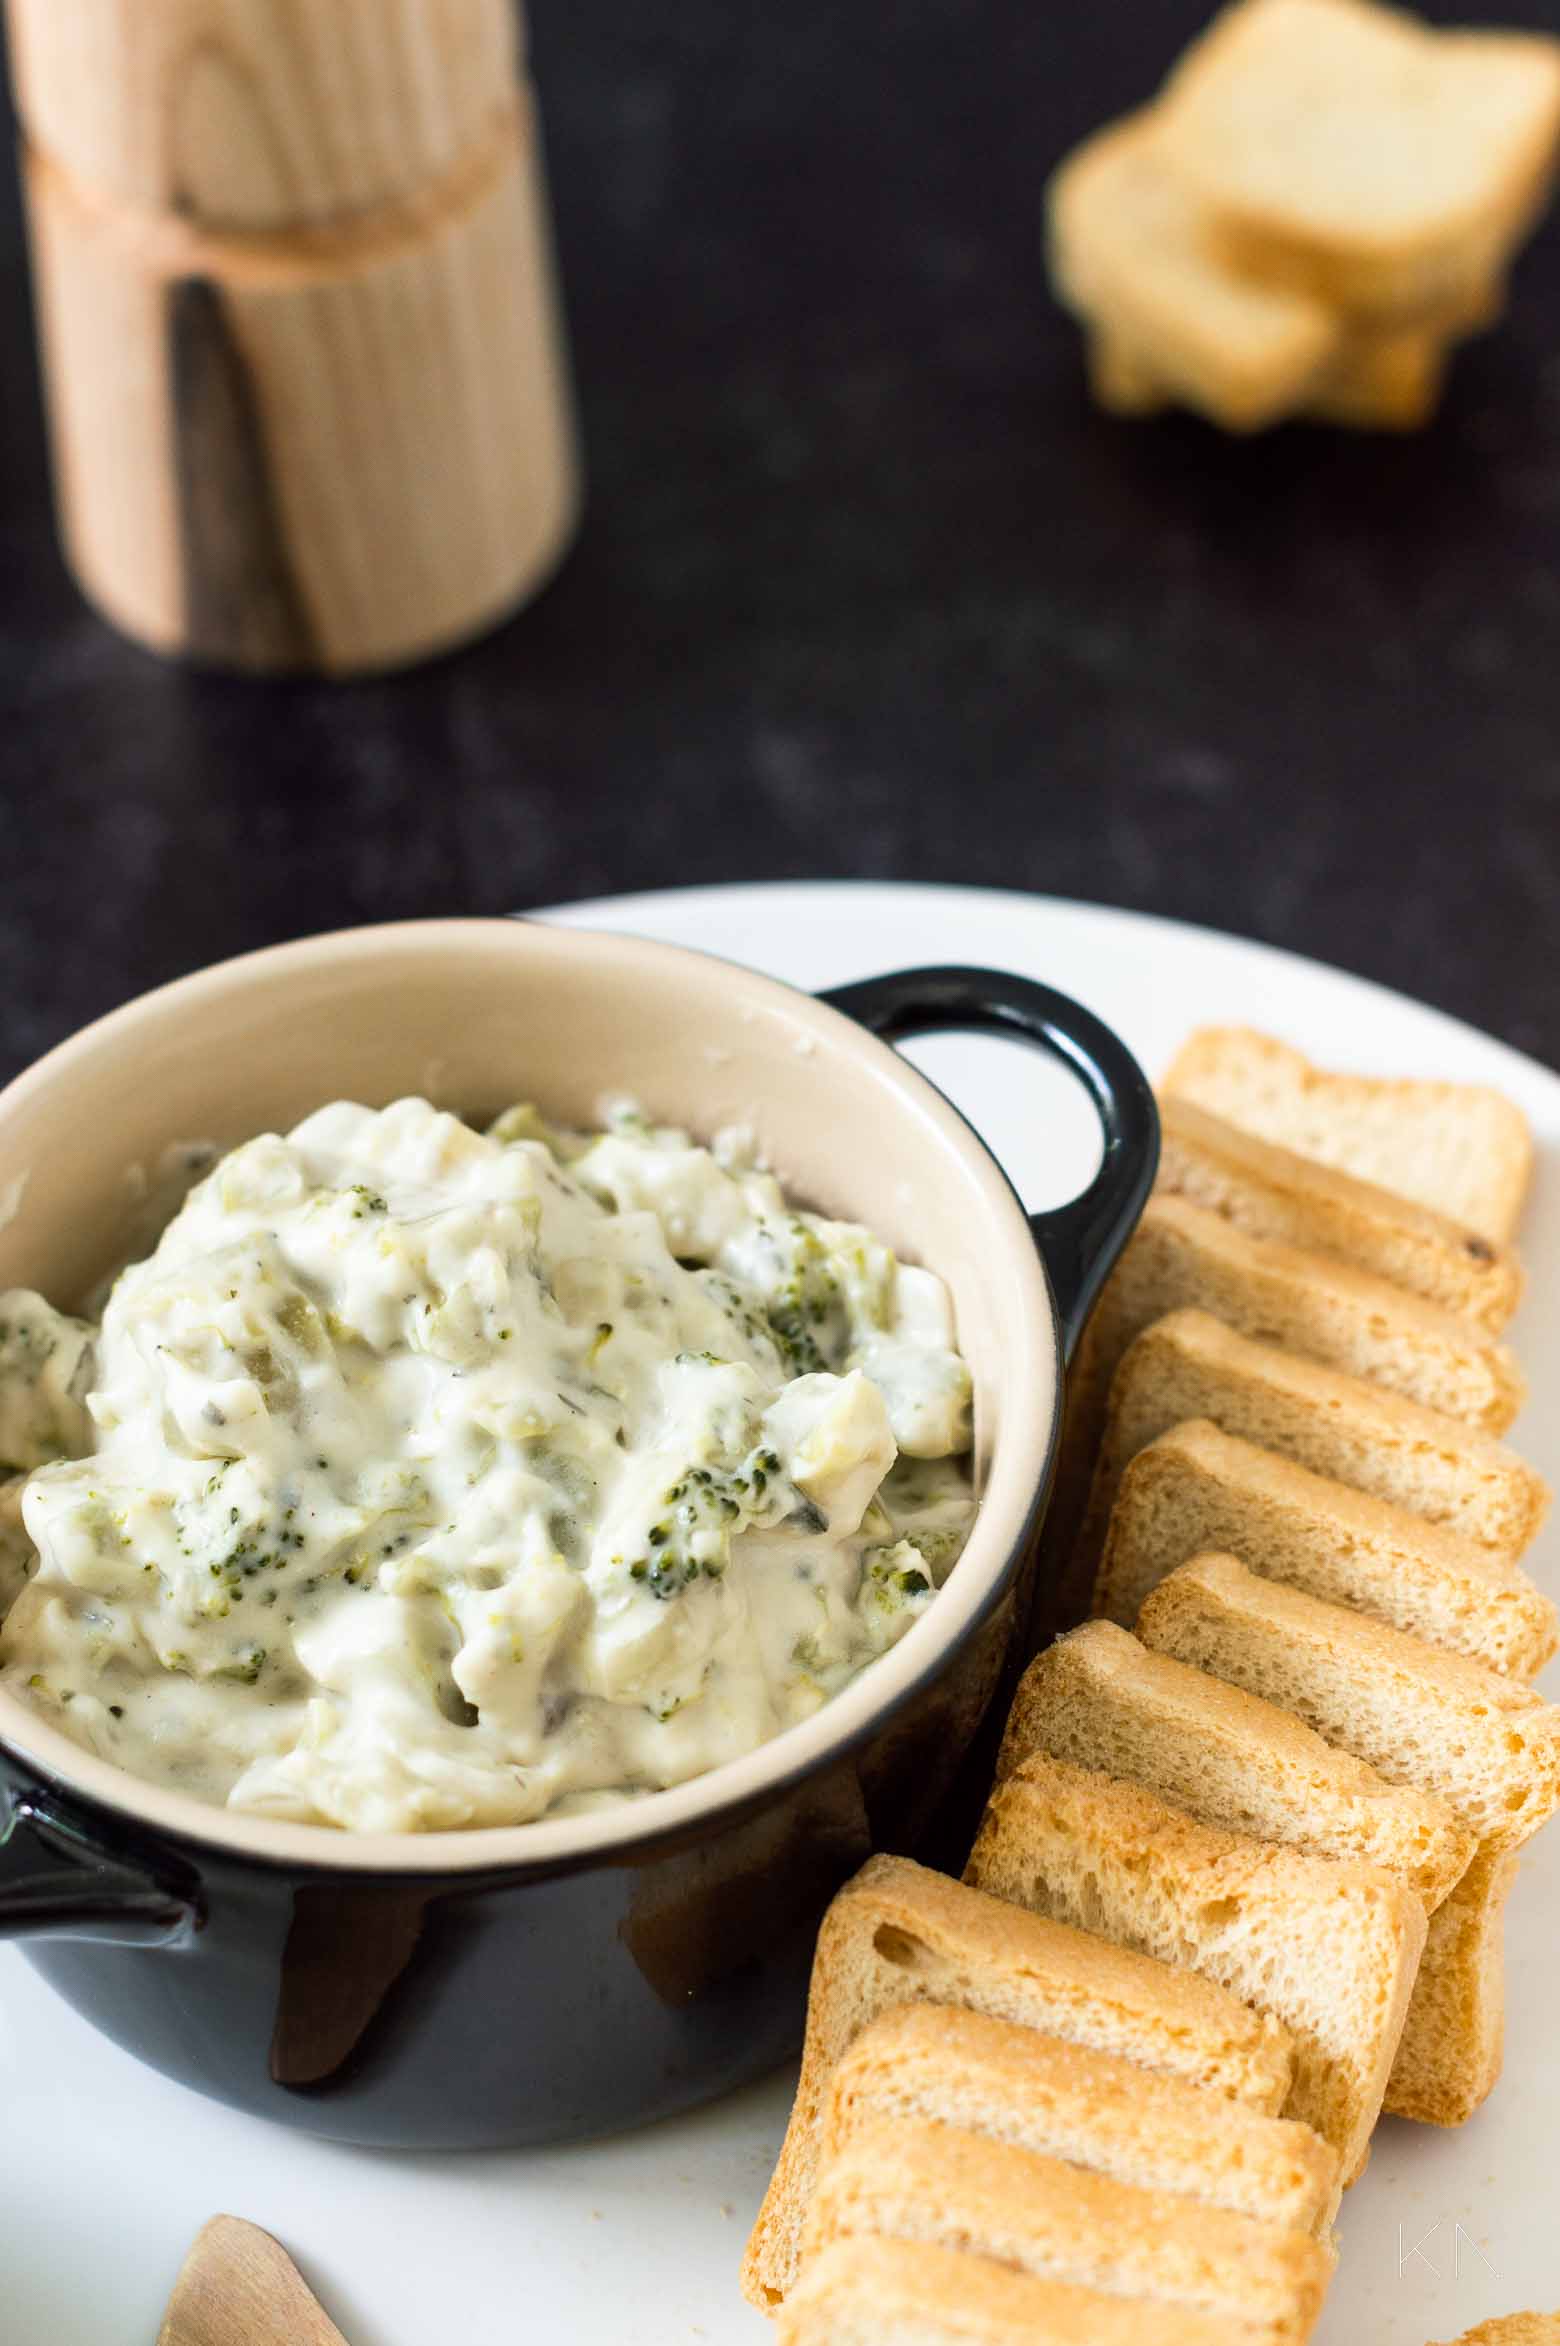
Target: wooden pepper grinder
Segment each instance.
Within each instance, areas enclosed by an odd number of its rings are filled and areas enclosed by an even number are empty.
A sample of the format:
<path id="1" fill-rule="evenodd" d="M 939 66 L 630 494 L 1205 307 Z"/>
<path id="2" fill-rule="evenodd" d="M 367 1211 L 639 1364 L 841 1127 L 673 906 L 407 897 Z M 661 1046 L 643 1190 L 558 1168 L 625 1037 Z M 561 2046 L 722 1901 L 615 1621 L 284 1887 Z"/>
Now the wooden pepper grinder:
<path id="1" fill-rule="evenodd" d="M 518 50 L 513 0 L 9 0 L 10 31 L 63 543 L 80 585 L 121 628 L 158 650 L 248 669 L 370 670 L 422 658 L 484 629 L 535 591 L 563 554 L 577 516 L 578 478 L 535 113 Z"/>

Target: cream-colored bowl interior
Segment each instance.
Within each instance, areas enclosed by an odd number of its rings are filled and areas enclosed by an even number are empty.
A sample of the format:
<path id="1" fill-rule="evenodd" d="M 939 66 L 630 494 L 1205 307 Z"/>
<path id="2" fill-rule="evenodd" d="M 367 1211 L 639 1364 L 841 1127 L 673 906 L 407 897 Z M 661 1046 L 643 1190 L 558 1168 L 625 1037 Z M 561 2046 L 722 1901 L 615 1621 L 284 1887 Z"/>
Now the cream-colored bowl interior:
<path id="1" fill-rule="evenodd" d="M 983 1608 L 1034 1503 L 1055 1414 L 1057 1361 L 1049 1299 L 1021 1207 L 993 1161 L 941 1095 L 893 1052 L 811 998 L 720 961 L 661 945 L 508 921 L 440 921 L 354 931 L 246 956 L 140 999 L 76 1037 L 0 1093 L 0 1286 L 31 1285 L 63 1305 L 78 1302 L 144 1226 L 146 1188 L 172 1143 L 234 1143 L 344 1096 L 375 1105 L 412 1092 L 479 1120 L 522 1098 L 569 1123 L 595 1123 L 603 1098 L 629 1092 L 655 1116 L 709 1138 L 724 1125 L 745 1124 L 795 1201 L 865 1224 L 948 1281 L 975 1387 L 980 1510 L 975 1533 L 937 1602 L 899 1644 L 811 1720 L 693 1783 L 601 1815 L 455 1833 L 367 1837 L 243 1816 L 137 1780 L 84 1752 L 12 1697 L 0 1693 L 0 1738 L 58 1777 L 147 1821 L 286 1861 L 418 1870 L 561 1859 L 679 1825 L 813 1765 L 918 1679 Z"/>

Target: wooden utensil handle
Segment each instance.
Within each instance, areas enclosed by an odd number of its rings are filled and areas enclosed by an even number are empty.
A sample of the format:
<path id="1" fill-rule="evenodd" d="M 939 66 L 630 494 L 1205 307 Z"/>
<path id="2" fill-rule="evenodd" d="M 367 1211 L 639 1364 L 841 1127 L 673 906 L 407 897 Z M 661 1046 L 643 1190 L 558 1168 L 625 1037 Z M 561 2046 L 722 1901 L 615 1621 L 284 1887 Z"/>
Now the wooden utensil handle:
<path id="1" fill-rule="evenodd" d="M 514 102 L 486 150 L 441 188 L 354 228 L 231 239 L 122 209 L 87 190 L 48 156 L 28 152 L 26 173 L 64 544 L 84 589 L 126 630 L 156 648 L 256 669 L 366 670 L 425 656 L 479 630 L 533 591 L 559 558 L 575 521 L 577 478 L 535 129 L 529 106 Z"/>
<path id="2" fill-rule="evenodd" d="M 285 2346 L 346 2346 L 345 2340 L 306 2285 L 290 2257 L 270 2235 L 242 2219 L 220 2214 L 202 2228 L 183 2266 L 159 2333 L 158 2346 Z"/>
<path id="3" fill-rule="evenodd" d="M 513 0 L 8 0 L 16 104 L 29 138 L 97 192 L 138 210 L 165 213 L 211 229 L 277 229 L 350 218 L 434 185 L 489 139 L 519 77 L 517 18 Z"/>

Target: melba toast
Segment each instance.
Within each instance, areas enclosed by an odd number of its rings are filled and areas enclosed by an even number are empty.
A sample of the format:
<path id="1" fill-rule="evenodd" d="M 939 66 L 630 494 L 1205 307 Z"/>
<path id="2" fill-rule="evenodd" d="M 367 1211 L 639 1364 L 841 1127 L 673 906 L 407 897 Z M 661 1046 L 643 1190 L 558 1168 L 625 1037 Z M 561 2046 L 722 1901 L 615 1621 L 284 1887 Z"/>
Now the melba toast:
<path id="1" fill-rule="evenodd" d="M 1189 1419 L 1207 1418 L 1223 1431 L 1292 1461 L 1314 1475 L 1337 1481 L 1439 1524 L 1508 1560 L 1526 1551 L 1548 1511 L 1550 1493 L 1542 1477 L 1505 1444 L 1366 1379 L 1237 1332 L 1207 1311 L 1186 1308 L 1155 1322 L 1130 1346 L 1115 1374 L 1080 1545 L 1097 1560 L 1123 1472 L 1141 1449 Z"/>
<path id="2" fill-rule="evenodd" d="M 1247 1132 L 1417 1202 L 1458 1223 L 1498 1248 L 1513 1239 L 1533 1173 L 1533 1141 L 1526 1119 L 1513 1103 L 1489 1087 L 1438 1081 L 1373 1078 L 1318 1069 L 1293 1047 L 1247 1028 L 1204 1028 L 1189 1037 L 1161 1082 L 1164 1096 L 1192 1101 Z"/>
<path id="3" fill-rule="evenodd" d="M 1125 1630 L 1097 1620 L 1058 1640 L 1030 1666 L 1017 1692 L 998 1764 L 999 1782 L 1036 1753 L 1145 1785 L 1204 1824 L 1330 1857 L 1376 1864 L 1405 1880 L 1431 1914 L 1460 1881 L 1475 1853 L 1475 1837 L 1437 1794 L 1388 1782 L 1370 1765 L 1336 1749 L 1288 1712 L 1196 1668 L 1145 1648 Z"/>
<path id="4" fill-rule="evenodd" d="M 1560 1802 L 1560 1711 L 1530 1687 L 1385 1625 L 1252 1574 L 1232 1556 L 1205 1555 L 1181 1566 L 1148 1597 L 1138 1620 L 1142 1642 L 1293 1712 L 1327 1740 L 1365 1760 L 1390 1781 L 1420 1785 L 1442 1797 L 1487 1847 L 1518 1848 L 1547 1822 Z"/>
<path id="5" fill-rule="evenodd" d="M 962 2248 L 1041 2278 L 1099 2288 L 1109 2293 L 1243 2319 L 1252 2325 L 1254 2337 L 1287 2346 L 1309 2337 L 1332 2272 L 1331 2254 L 1314 2236 L 1121 2183 L 1051 2158 L 930 2123 L 902 2124 L 866 2121 L 821 2171 L 804 2241 L 803 2262 L 835 2241 L 864 2234 Z"/>
<path id="6" fill-rule="evenodd" d="M 775 2319 L 775 2346 L 1144 2346 L 1143 2302 L 1069 2283 L 1045 2280 L 962 2249 L 863 2233 L 841 2237 L 817 2252 Z M 1153 2346 L 1253 2346 L 1253 2327 L 1243 2319 L 1157 2304 L 1153 2316 Z"/>
<path id="7" fill-rule="evenodd" d="M 1500 2070 L 1503 2027 L 1502 1923 L 1518 1848 L 1545 1824 L 1560 1799 L 1560 1713 L 1533 1692 L 1459 1655 L 1251 1575 L 1234 1558 L 1207 1556 L 1177 1570 L 1147 1599 L 1138 1624 L 1145 1642 L 1293 1710 L 1326 1739 L 1367 1760 L 1389 1779 L 1435 1791 L 1479 1837 L 1479 1848 L 1463 1880 L 1433 1918 L 1385 2103 L 1395 2113 L 1443 2124 L 1461 2123 L 1492 2089 Z"/>
<path id="8" fill-rule="evenodd" d="M 1218 1213 L 1156 1190 L 1105 1289 L 1089 1327 L 1083 1355 L 1086 1394 L 1107 1385 L 1130 1343 L 1155 1321 L 1177 1308 L 1203 1308 L 1250 1338 L 1279 1342 L 1294 1352 L 1381 1385 L 1399 1396 L 1496 1436 L 1510 1427 L 1525 1394 L 1524 1380 L 1510 1351 L 1469 1321 L 1347 1263 L 1274 1240 L 1249 1236 Z"/>
<path id="9" fill-rule="evenodd" d="M 1351 314 L 1398 322 L 1432 309 L 1463 276 L 1469 249 L 1516 243 L 1548 188 L 1560 134 L 1560 44 L 1527 33 L 1443 32 L 1373 0 L 1237 0 L 1191 48 L 1172 75 L 1163 100 L 1162 138 L 1173 165 L 1206 204 L 1212 239 L 1231 267 L 1337 305 Z"/>
<path id="10" fill-rule="evenodd" d="M 1160 1105 L 1162 1142 L 1157 1186 L 1221 1215 L 1249 1235 L 1329 1255 L 1418 1294 L 1424 1301 L 1475 1320 L 1489 1333 L 1497 1336 L 1516 1311 L 1522 1286 L 1521 1267 L 1510 1248 L 1494 1246 L 1476 1232 L 1423 1205 L 1250 1133 L 1171 1091 Z"/>
<path id="11" fill-rule="evenodd" d="M 1341 325 L 1323 306 L 1305 297 L 1248 282 L 1223 270 L 1206 248 L 1200 204 L 1161 160 L 1153 117 L 1144 114 L 1111 126 L 1075 152 L 1059 170 L 1048 194 L 1048 219 L 1053 278 L 1062 300 L 1136 352 L 1151 351 L 1155 382 L 1237 432 L 1261 429 L 1303 400 L 1340 353 Z"/>
<path id="12" fill-rule="evenodd" d="M 1236 0 L 1187 51 L 1156 102 L 1094 134 L 1053 175 L 1048 200 L 1053 284 L 1086 327 L 1090 383 L 1099 404 L 1121 415 L 1145 416 L 1180 401 L 1230 431 L 1254 431 L 1294 415 L 1365 430 L 1414 430 L 1435 412 L 1451 348 L 1499 319 L 1510 260 L 1548 196 L 1560 137 L 1560 43 L 1525 33 L 1441 32 L 1375 0 Z"/>
<path id="13" fill-rule="evenodd" d="M 1362 2169 L 1381 2103 L 1426 1935 L 1424 1904 L 1412 1889 L 1377 1866 L 1327 1860 L 1203 1825 L 1145 1787 L 1036 1755 L 1023 1762 L 991 1796 L 966 1874 L 975 1887 L 1200 1974 L 1280 2021 L 1295 2041 L 1295 2080 L 1285 2112 L 1312 2126 L 1337 2152 L 1345 2185 Z"/>
<path id="14" fill-rule="evenodd" d="M 1134 1624 L 1144 1600 L 1169 1573 L 1201 1552 L 1231 1553 L 1262 1577 L 1366 1614 L 1517 1678 L 1530 1679 L 1551 1659 L 1560 1640 L 1553 1603 L 1518 1564 L 1401 1506 L 1312 1472 L 1277 1453 L 1225 1433 L 1208 1418 L 1179 1424 L 1138 1451 L 1125 1468 L 1112 1509 L 1095 1590 L 1095 1613 L 1125 1627 Z"/>
<path id="15" fill-rule="evenodd" d="M 801 2230 L 816 2178 L 818 2131 L 830 2078 L 840 2057 L 865 2027 L 883 2011 L 915 2001 L 960 2007 L 1037 2028 L 1115 2054 L 1272 2114 L 1284 2107 L 1293 2079 L 1294 2049 L 1287 2030 L 1212 1983 L 1082 1932 L 1036 1917 L 904 1859 L 877 1856 L 838 1894 L 821 1925 L 814 1963 L 799 2084 L 788 2130 L 742 2266 L 743 2292 L 762 2310 L 773 2310 L 796 2279 Z"/>
<path id="16" fill-rule="evenodd" d="M 1176 2194 L 1292 2229 L 1324 2233 L 1336 2198 L 1337 2159 L 1312 2129 L 1296 2121 L 1273 2117 L 1111 2054 L 982 2014 L 930 2005 L 907 2005 L 885 2013 L 858 2036 L 833 2073 L 820 2134 L 820 2161 L 825 2164 L 866 2121 L 935 2122 L 1070 2162 L 1144 2189 Z"/>

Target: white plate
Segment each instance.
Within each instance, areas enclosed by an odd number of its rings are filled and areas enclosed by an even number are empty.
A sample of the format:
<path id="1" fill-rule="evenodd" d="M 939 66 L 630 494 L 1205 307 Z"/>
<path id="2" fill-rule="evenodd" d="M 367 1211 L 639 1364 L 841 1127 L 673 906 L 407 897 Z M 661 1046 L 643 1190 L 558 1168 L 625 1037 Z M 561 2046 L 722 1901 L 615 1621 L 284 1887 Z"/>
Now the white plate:
<path id="1" fill-rule="evenodd" d="M 687 2346 L 691 2338 L 747 2346 L 769 2332 L 738 2298 L 735 2267 L 784 2123 L 790 2081 L 782 2077 L 694 2118 L 605 2144 L 547 2154 L 407 2158 L 323 2145 L 229 2112 L 153 2075 L 93 2033 L 9 1950 L 0 1955 L 0 2341 L 5 2346 L 140 2346 L 150 2338 L 186 2245 L 209 2214 L 229 2209 L 271 2228 L 292 2248 L 354 2346 Z M 1560 1472 L 1560 1078 L 1471 1030 L 1362 981 L 1261 947 L 1156 920 L 1019 895 L 893 886 L 795 884 L 643 896 L 570 909 L 563 919 L 696 945 L 815 987 L 922 960 L 984 961 L 1059 983 L 1115 1024 L 1153 1071 L 1193 1023 L 1236 1019 L 1273 1028 L 1329 1063 L 1493 1082 L 1521 1101 L 1544 1147 L 1539 1190 L 1524 1236 L 1532 1289 L 1517 1335 L 1534 1396 L 1520 1440 L 1552 1478 Z M 1560 2302 L 1554 2175 L 1560 2156 L 1560 2029 L 1553 2020 L 1552 1949 L 1560 1939 L 1560 1830 L 1527 1863 L 1510 1909 L 1508 2073 L 1483 2114 L 1451 2135 L 1389 2122 L 1343 2215 L 1341 2268 L 1318 2339 L 1325 2346 L 1425 2346 L 1494 2313 Z M 1090 1120 L 1064 1080 L 1008 1046 L 940 1037 L 912 1052 L 984 1130 L 1034 1205 L 1065 1196 L 1089 1170 Z M 1550 1581 L 1550 1551 L 1529 1560 Z"/>

